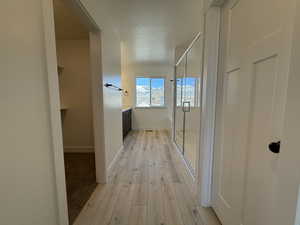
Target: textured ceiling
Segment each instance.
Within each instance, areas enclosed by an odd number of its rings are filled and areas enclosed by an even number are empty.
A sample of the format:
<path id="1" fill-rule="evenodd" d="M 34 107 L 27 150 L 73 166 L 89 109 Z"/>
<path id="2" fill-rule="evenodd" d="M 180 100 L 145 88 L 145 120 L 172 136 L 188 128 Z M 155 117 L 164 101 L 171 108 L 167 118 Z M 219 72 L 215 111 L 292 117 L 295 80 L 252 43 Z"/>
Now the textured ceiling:
<path id="1" fill-rule="evenodd" d="M 173 65 L 174 63 L 175 48 L 184 45 L 192 39 L 200 30 L 202 21 L 201 13 L 203 0 L 98 0 L 103 6 L 105 12 L 99 12 L 103 17 L 104 22 L 108 22 L 113 25 L 113 29 L 119 33 L 122 43 L 126 58 L 125 62 L 129 65 Z M 64 5 L 67 0 L 54 0 L 55 12 L 56 30 L 58 39 L 80 39 L 87 38 L 88 34 L 84 27 L 80 23 L 79 19 L 71 12 L 73 11 Z"/>
<path id="2" fill-rule="evenodd" d="M 111 7 L 115 12 L 116 18 L 115 18 L 121 38 L 122 39 L 127 50 L 128 62 L 135 64 L 143 63 L 168 64 L 174 64 L 174 51 L 175 47 L 183 45 L 190 41 L 200 31 L 202 20 L 201 16 L 202 4 L 202 0 L 111 0 Z"/>

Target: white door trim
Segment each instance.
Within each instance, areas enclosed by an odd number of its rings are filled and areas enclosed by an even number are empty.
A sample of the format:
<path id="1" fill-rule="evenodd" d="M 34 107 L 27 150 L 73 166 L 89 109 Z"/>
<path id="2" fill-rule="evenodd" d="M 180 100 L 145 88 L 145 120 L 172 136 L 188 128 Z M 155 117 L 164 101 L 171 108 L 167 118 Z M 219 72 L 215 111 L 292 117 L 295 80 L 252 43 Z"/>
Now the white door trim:
<path id="1" fill-rule="evenodd" d="M 58 225 L 69 225 L 68 216 L 64 163 L 64 156 L 61 121 L 60 108 L 59 86 L 57 66 L 56 44 L 55 33 L 53 5 L 52 0 L 42 0 L 44 27 L 45 50 L 46 58 L 46 70 L 48 78 L 49 104 L 49 110 L 51 129 L 53 152 L 53 160 L 55 176 L 55 181 L 57 196 Z M 92 86 L 93 118 L 94 127 L 96 168 L 96 177 L 98 183 L 106 183 L 106 177 L 104 131 L 103 93 L 102 76 L 101 47 L 101 33 L 100 29 L 79 0 L 68 0 L 71 7 L 75 9 L 77 14 L 90 31 L 90 48 L 92 79 L 91 78 Z"/>
<path id="2" fill-rule="evenodd" d="M 65 177 L 64 166 L 64 155 L 62 136 L 61 118 L 60 111 L 60 100 L 59 96 L 58 75 L 57 69 L 56 46 L 53 9 L 53 4 L 52 0 L 43 0 L 42 2 L 43 10 L 44 28 L 45 48 L 47 72 L 48 77 L 49 99 L 49 107 L 51 127 L 52 142 L 53 152 L 53 159 L 55 174 L 55 181 L 57 196 L 57 201 L 58 219 L 59 225 L 69 225 L 66 191 Z"/>
<path id="3" fill-rule="evenodd" d="M 199 157 L 198 180 L 200 183 L 199 196 L 201 205 L 205 207 L 211 207 L 212 192 L 213 164 L 214 143 L 215 127 L 216 104 L 217 88 L 218 67 L 219 47 L 220 23 L 220 19 L 221 9 L 218 7 L 210 7 L 205 13 L 205 36 L 203 74 L 203 91 L 202 102 L 201 123 L 200 152 Z"/>
<path id="4" fill-rule="evenodd" d="M 91 79 L 93 110 L 93 119 L 94 135 L 95 155 L 96 175 L 96 179 L 97 183 L 106 183 L 107 178 L 106 157 L 105 145 L 105 141 L 104 114 L 103 91 L 102 67 L 102 63 L 101 54 L 102 51 L 101 46 L 101 34 L 100 30 L 96 31 L 90 31 L 90 49 L 91 67 L 92 79 Z"/>

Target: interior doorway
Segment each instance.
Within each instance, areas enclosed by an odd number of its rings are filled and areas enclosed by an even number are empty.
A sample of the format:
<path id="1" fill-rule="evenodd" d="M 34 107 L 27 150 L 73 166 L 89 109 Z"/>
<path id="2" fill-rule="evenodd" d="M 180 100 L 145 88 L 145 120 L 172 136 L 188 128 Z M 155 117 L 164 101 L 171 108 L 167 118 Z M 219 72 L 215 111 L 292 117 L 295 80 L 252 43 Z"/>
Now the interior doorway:
<path id="1" fill-rule="evenodd" d="M 101 59 L 101 31 L 79 0 L 43 0 L 43 6 L 45 29 L 45 36 L 50 104 L 51 128 L 53 145 L 59 219 L 61 224 L 72 224 L 93 192 L 98 183 L 106 183 L 106 177 L 103 106 L 103 93 Z"/>
<path id="2" fill-rule="evenodd" d="M 72 224 L 97 186 L 96 179 L 94 137 L 92 103 L 90 57 L 90 48 L 89 31 L 87 27 L 81 22 L 79 17 L 66 1 L 62 0 L 53 0 L 57 59 L 58 65 L 58 74 L 60 98 L 60 109 L 62 126 L 64 157 L 67 197 L 68 207 L 69 223 Z"/>

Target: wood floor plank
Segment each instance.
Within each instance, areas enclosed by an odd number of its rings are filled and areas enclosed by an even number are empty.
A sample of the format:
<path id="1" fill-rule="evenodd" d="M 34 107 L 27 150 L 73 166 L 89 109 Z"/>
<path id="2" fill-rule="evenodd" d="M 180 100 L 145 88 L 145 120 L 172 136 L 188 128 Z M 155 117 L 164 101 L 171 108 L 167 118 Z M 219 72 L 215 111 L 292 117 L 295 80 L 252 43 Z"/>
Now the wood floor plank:
<path id="1" fill-rule="evenodd" d="M 130 212 L 129 219 L 129 225 L 146 225 L 147 223 L 146 216 L 147 218 L 147 206 L 133 205 Z"/>
<path id="2" fill-rule="evenodd" d="M 172 184 L 163 180 L 162 181 L 163 196 L 164 202 L 164 208 L 166 223 L 164 224 L 169 225 L 184 225 L 180 211 L 180 202 L 178 202 L 174 192 L 172 188 Z"/>
<path id="3" fill-rule="evenodd" d="M 135 189 L 136 189 L 136 186 L 133 184 L 123 184 L 123 185 L 117 199 L 113 213 L 109 225 L 129 225 L 129 217 L 131 206 L 132 201 Z"/>
<path id="4" fill-rule="evenodd" d="M 167 131 L 135 131 L 130 133 L 124 142 L 124 150 L 119 157 L 118 161 L 110 171 L 107 184 L 99 185 L 94 193 L 75 222 L 74 225 L 220 225 L 212 212 L 200 207 L 197 202 L 195 192 L 195 185 L 183 162 L 181 157 L 175 148 Z"/>
<path id="5" fill-rule="evenodd" d="M 197 204 L 195 204 L 195 198 L 194 200 L 192 195 L 190 198 L 186 196 L 188 195 L 189 195 L 184 184 L 175 184 L 174 187 L 176 198 L 177 198 L 179 203 L 181 203 L 180 205 L 180 209 L 183 221 L 184 221 L 184 224 L 189 225 L 187 224 L 200 225 L 204 225 L 201 218 L 200 218 L 197 206 Z"/>
<path id="6" fill-rule="evenodd" d="M 147 220 L 146 224 L 149 225 L 165 225 L 165 216 L 163 204 L 163 195 L 162 191 L 161 184 L 156 182 L 153 182 L 149 184 L 149 186 L 148 205 L 147 206 Z"/>
<path id="7" fill-rule="evenodd" d="M 94 200 L 94 204 L 90 205 L 90 201 L 87 203 L 86 208 L 78 217 L 75 221 L 74 225 L 81 225 L 83 224 L 87 225 L 106 224 L 110 221 L 116 200 L 116 196 L 117 196 L 120 190 L 120 184 L 107 184 L 102 191 L 102 193 L 97 200 Z"/>

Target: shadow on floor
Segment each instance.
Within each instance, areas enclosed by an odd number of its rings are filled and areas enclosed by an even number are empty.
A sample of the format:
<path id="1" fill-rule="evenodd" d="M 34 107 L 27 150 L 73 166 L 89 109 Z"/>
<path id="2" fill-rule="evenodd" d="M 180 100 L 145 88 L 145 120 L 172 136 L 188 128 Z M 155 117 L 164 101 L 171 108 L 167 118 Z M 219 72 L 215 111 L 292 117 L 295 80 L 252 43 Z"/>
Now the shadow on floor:
<path id="1" fill-rule="evenodd" d="M 64 153 L 65 161 L 66 184 L 67 190 L 68 207 L 69 217 L 69 223 L 73 224 L 75 220 L 95 189 L 97 185 L 96 183 L 95 166 L 95 153 Z"/>

